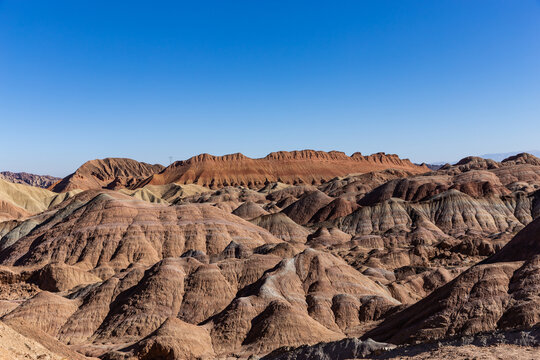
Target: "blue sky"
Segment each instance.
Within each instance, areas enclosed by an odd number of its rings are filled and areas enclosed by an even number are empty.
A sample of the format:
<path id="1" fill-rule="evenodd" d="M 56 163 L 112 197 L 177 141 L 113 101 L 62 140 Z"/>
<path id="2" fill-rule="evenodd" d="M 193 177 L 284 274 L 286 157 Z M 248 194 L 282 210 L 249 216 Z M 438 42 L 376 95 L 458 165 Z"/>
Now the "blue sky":
<path id="1" fill-rule="evenodd" d="M 314 149 L 369 153 L 384 151 L 419 161 L 455 160 L 467 155 L 540 148 L 540 2 L 535 0 L 361 1 L 30 1 L 0 0 L 0 169 L 66 175 L 86 160 L 111 156 L 133 158 L 142 161 L 167 164 L 170 155 L 180 160 L 205 151 L 217 155 L 238 152 L 257 158 L 275 150 Z"/>

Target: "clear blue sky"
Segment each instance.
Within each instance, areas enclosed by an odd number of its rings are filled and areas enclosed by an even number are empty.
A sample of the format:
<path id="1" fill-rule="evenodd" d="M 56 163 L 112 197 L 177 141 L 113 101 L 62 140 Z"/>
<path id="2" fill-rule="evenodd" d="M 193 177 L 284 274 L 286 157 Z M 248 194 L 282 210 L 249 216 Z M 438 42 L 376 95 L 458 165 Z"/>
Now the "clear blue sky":
<path id="1" fill-rule="evenodd" d="M 237 151 L 256 158 L 272 151 L 308 148 L 368 153 L 383 151 L 421 161 L 455 160 L 465 155 L 540 148 L 540 2 L 535 0 L 363 1 L 36 1 L 0 0 L 0 169 L 66 175 L 86 160 L 111 156 L 128 157 L 147 162 L 167 164 L 169 155 L 179 160 L 203 152 L 219 155 Z"/>

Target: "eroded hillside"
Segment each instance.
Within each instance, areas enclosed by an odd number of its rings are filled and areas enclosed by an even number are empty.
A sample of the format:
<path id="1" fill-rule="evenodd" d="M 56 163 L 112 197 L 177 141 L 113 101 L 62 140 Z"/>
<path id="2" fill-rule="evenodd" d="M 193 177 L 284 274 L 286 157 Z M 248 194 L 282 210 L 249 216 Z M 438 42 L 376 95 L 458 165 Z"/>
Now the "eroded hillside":
<path id="1" fill-rule="evenodd" d="M 540 160 L 524 153 L 499 162 L 471 157 L 433 171 L 387 155 L 362 156 L 303 151 L 273 153 L 263 159 L 251 159 L 238 155 L 222 158 L 203 156 L 163 168 L 125 159 L 112 159 L 90 162 L 51 188 L 59 193 L 23 185 L 1 183 L 0 262 L 0 314 L 6 335 L 28 338 L 34 353 L 49 353 L 60 358 L 72 350 L 77 356 L 107 359 L 183 359 L 263 356 L 277 349 L 333 341 L 344 345 L 348 338 L 369 337 L 381 342 L 366 353 L 389 350 L 392 344 L 427 342 L 489 332 L 531 328 L 539 323 Z"/>

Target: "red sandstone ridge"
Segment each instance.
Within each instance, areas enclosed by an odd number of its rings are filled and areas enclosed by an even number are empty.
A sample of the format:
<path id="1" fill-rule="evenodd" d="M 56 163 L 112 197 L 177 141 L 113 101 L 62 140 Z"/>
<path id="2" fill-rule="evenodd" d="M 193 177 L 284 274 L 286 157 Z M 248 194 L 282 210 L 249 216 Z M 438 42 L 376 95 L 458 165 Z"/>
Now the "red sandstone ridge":
<path id="1" fill-rule="evenodd" d="M 239 153 L 222 156 L 215 156 L 207 154 L 201 154 L 184 161 L 177 161 L 158 174 L 153 175 L 136 186 L 141 187 L 149 184 L 160 185 L 171 183 L 186 184 L 196 184 L 213 188 L 218 188 L 228 186 L 246 186 L 252 188 L 259 188 L 270 182 L 280 182 L 290 184 L 310 184 L 315 185 L 323 183 L 335 177 L 355 173 L 364 173 L 391 168 L 407 170 L 413 173 L 423 173 L 429 171 L 428 167 L 415 165 L 407 159 L 401 159 L 396 155 L 389 155 L 382 153 L 364 156 L 357 152 L 348 157 L 344 152 L 332 151 L 328 152 L 309 150 L 287 152 L 285 151 L 269 153 L 265 158 L 253 159 Z"/>
<path id="2" fill-rule="evenodd" d="M 76 189 L 86 190 L 106 188 L 111 189 L 117 189 L 131 186 L 147 177 L 164 169 L 162 165 L 157 164 L 153 165 L 126 158 L 107 158 L 93 160 L 86 162 L 73 173 L 62 179 L 49 187 L 49 190 L 56 192 L 64 192 Z"/>

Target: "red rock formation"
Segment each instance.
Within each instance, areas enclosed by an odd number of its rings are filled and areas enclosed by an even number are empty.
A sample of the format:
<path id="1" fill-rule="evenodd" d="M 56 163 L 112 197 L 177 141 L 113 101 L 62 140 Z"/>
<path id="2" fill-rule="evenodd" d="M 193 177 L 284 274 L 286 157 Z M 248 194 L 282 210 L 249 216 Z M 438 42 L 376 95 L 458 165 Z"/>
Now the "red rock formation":
<path id="1" fill-rule="evenodd" d="M 164 169 L 163 165 L 152 165 L 125 158 L 107 158 L 105 159 L 98 159 L 89 161 L 85 163 L 74 172 L 61 180 L 50 186 L 49 189 L 55 192 L 64 192 L 76 189 L 84 190 L 105 188 L 116 189 L 133 185 L 137 182 Z"/>
<path id="2" fill-rule="evenodd" d="M 287 152 L 283 151 L 272 153 L 261 159 L 252 159 L 238 153 L 224 156 L 214 156 L 207 154 L 202 154 L 183 161 L 177 161 L 158 174 L 153 175 L 136 186 L 141 187 L 148 184 L 155 184 L 159 185 L 171 183 L 188 184 L 194 183 L 212 188 L 218 188 L 226 186 L 246 186 L 252 188 L 262 188 L 267 182 L 280 182 L 290 184 L 301 184 L 318 185 L 335 177 L 355 173 L 363 173 L 391 168 L 407 170 L 416 173 L 427 172 L 428 168 L 415 165 L 408 160 L 403 160 L 395 155 L 388 155 L 381 153 L 366 156 L 356 153 L 349 157 L 345 153 L 334 151 L 328 152 L 308 150 Z"/>
<path id="3" fill-rule="evenodd" d="M 130 160 L 115 159 L 93 162 L 61 185 L 96 187 L 76 194 L 52 194 L 45 190 L 10 183 L 0 195 L 0 209 L 10 221 L 0 223 L 0 315 L 4 321 L 32 323 L 32 328 L 84 354 L 111 360 L 166 358 L 171 359 L 248 357 L 262 354 L 282 346 L 293 346 L 362 335 L 383 321 L 370 335 L 395 342 L 422 341 L 487 331 L 528 327 L 540 320 L 538 289 L 540 212 L 540 167 L 531 156 L 519 155 L 499 163 L 471 157 L 437 171 L 420 174 L 424 169 L 410 166 L 395 156 L 330 153 L 304 151 L 272 153 L 263 159 L 249 159 L 239 154 L 222 157 L 203 155 L 172 166 L 149 180 L 171 175 L 172 183 L 116 191 L 105 189 L 134 185 L 145 171 L 155 170 Z M 383 171 L 335 176 L 357 171 L 361 167 Z M 35 209 L 19 214 L 9 204 L 15 204 L 26 211 L 31 204 Z M 516 232 L 533 221 L 527 228 L 502 248 Z M 177 174 L 182 181 L 196 184 L 174 184 Z M 197 184 L 219 187 L 211 190 Z"/>

